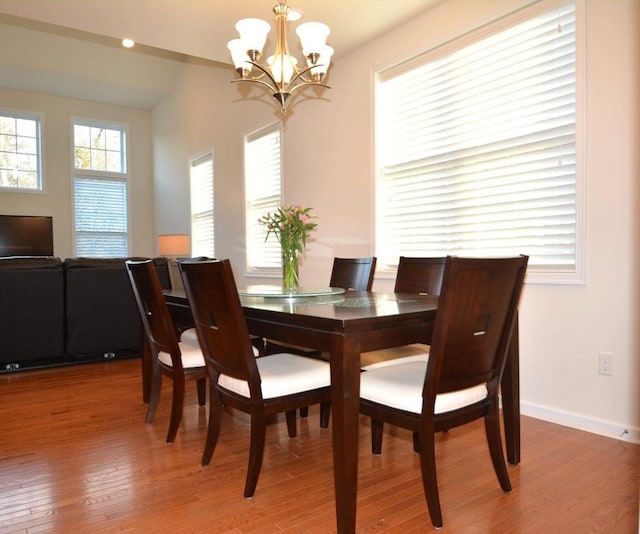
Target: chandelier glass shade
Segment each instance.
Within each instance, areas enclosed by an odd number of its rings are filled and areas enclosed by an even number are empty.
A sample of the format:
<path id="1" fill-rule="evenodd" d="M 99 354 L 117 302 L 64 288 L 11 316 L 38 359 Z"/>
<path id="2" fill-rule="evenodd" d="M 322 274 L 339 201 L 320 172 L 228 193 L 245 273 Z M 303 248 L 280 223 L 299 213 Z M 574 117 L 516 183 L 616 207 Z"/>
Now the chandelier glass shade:
<path id="1" fill-rule="evenodd" d="M 276 40 L 274 53 L 268 57 L 265 64 L 259 63 L 271 26 L 266 21 L 254 18 L 248 18 L 238 21 L 235 27 L 241 37 L 231 40 L 227 45 L 232 57 L 234 66 L 240 77 L 232 82 L 254 82 L 267 87 L 280 105 L 282 113 L 286 114 L 288 100 L 292 93 L 304 86 L 314 85 L 329 88 L 324 81 L 334 50 L 325 43 L 330 32 L 329 26 L 319 22 L 307 22 L 298 26 L 296 32 L 301 42 L 305 64 L 298 67 L 298 59 L 290 54 L 288 42 L 288 22 L 301 19 L 301 13 L 288 7 L 286 0 L 278 0 L 278 4 L 273 8 L 276 26 Z"/>

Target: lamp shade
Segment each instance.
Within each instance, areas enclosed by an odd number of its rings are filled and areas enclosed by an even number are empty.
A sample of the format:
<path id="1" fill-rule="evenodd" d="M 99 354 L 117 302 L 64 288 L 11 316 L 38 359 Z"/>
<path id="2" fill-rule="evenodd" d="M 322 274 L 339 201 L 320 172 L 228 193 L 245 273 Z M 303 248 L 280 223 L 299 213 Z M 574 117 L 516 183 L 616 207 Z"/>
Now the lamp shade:
<path id="1" fill-rule="evenodd" d="M 231 53 L 233 62 L 236 69 L 242 69 L 248 71 L 252 71 L 252 64 L 248 60 L 249 58 L 245 44 L 241 39 L 235 39 L 230 41 L 229 41 L 227 45 L 229 50 Z"/>
<path id="2" fill-rule="evenodd" d="M 319 52 L 319 56 L 316 63 L 317 66 L 313 66 L 313 64 L 309 59 L 307 63 L 310 67 L 314 67 L 311 70 L 311 74 L 316 78 L 321 79 L 326 73 L 329 67 L 334 50 L 331 46 L 325 45 Z"/>
<path id="3" fill-rule="evenodd" d="M 300 38 L 303 49 L 303 54 L 307 56 L 314 53 L 320 53 L 321 49 L 326 45 L 326 40 L 330 32 L 330 28 L 325 24 L 318 22 L 308 22 L 298 26 L 296 32 Z"/>
<path id="4" fill-rule="evenodd" d="M 265 44 L 267 35 L 271 28 L 269 23 L 260 19 L 252 18 L 247 18 L 237 22 L 235 27 L 240 35 L 240 39 L 244 44 L 245 52 L 254 51 L 259 55 L 260 55 Z"/>
<path id="5" fill-rule="evenodd" d="M 160 256 L 173 258 L 179 256 L 186 256 L 190 255 L 190 237 L 186 234 L 165 234 L 161 235 L 158 235 L 158 247 Z"/>

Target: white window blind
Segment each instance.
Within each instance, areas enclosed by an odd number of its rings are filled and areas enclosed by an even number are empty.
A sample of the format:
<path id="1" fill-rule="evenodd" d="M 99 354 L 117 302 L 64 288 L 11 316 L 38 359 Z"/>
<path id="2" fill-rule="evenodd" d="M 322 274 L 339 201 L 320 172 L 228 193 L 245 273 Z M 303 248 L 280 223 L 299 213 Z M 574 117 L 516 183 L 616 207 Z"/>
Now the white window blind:
<path id="1" fill-rule="evenodd" d="M 281 168 L 281 134 L 279 124 L 276 123 L 245 137 L 244 149 L 245 171 L 247 262 L 247 271 L 281 269 L 281 255 L 280 246 L 274 236 L 270 236 L 269 240 L 265 242 L 266 228 L 258 224 L 259 218 L 281 206 L 281 185 L 282 181 Z"/>
<path id="2" fill-rule="evenodd" d="M 376 82 L 376 147 L 377 165 L 376 254 L 380 265 L 397 266 L 398 256 L 439 256 L 450 254 L 483 256 L 529 254 L 529 267 L 562 272 L 576 269 L 576 67 L 575 8 L 572 2 L 440 57 L 425 56 L 380 73 Z"/>
<path id="3" fill-rule="evenodd" d="M 192 256 L 215 257 L 214 236 L 214 177 L 213 152 L 191 159 L 190 170 L 191 194 L 191 220 Z"/>
<path id="4" fill-rule="evenodd" d="M 80 119 L 73 119 L 74 215 L 75 255 L 85 257 L 125 257 L 129 256 L 128 231 L 126 139 L 126 127 L 122 125 L 106 124 Z"/>
<path id="5" fill-rule="evenodd" d="M 3 110 L 0 115 L 0 188 L 36 190 L 42 190 L 41 149 L 41 121 L 39 115 Z"/>
<path id="6" fill-rule="evenodd" d="M 96 179 L 89 177 L 76 177 L 74 181 L 75 231 L 75 248 L 77 256 L 86 257 L 126 257 L 128 253 L 127 226 L 127 185 L 125 180 L 119 179 Z"/>

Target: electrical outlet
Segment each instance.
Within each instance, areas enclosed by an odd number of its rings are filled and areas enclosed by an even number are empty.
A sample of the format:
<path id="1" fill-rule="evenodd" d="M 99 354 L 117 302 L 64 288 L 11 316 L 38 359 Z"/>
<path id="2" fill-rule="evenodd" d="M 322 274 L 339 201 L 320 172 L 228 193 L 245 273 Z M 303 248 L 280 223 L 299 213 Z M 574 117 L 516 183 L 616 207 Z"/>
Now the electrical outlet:
<path id="1" fill-rule="evenodd" d="M 598 370 L 599 374 L 607 376 L 613 376 L 613 354 L 611 353 L 600 352 L 598 355 Z"/>

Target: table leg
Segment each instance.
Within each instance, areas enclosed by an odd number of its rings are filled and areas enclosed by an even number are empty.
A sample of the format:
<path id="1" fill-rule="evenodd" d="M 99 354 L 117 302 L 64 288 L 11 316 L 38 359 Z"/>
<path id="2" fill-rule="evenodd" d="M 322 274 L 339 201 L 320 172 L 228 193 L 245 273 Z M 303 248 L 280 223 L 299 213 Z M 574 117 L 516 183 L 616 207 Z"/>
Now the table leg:
<path id="1" fill-rule="evenodd" d="M 359 358 L 360 350 L 359 342 L 345 338 L 339 338 L 332 348 L 330 361 L 331 367 L 332 399 L 331 416 L 332 420 L 334 472 L 337 528 L 339 534 L 355 534 L 357 490 L 357 477 L 359 418 L 359 398 L 360 376 Z"/>
<path id="2" fill-rule="evenodd" d="M 152 367 L 151 349 L 146 335 L 143 335 L 143 351 L 141 359 L 142 373 L 142 386 L 143 402 L 148 404 L 150 396 Z"/>
<path id="3" fill-rule="evenodd" d="M 518 464 L 520 461 L 520 400 L 519 377 L 519 338 L 518 317 L 516 311 L 516 315 L 502 379 L 501 386 L 503 413 L 507 459 L 510 464 Z"/>

